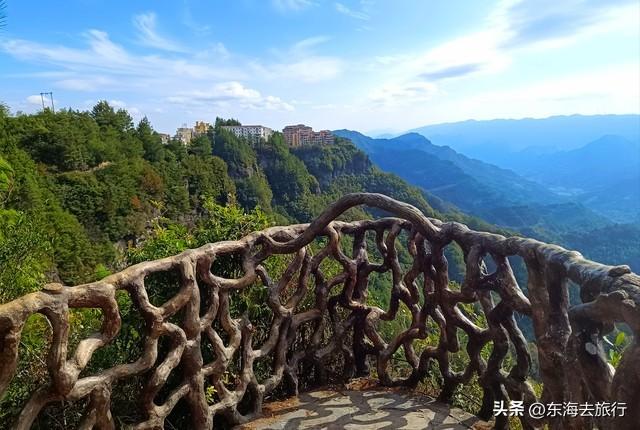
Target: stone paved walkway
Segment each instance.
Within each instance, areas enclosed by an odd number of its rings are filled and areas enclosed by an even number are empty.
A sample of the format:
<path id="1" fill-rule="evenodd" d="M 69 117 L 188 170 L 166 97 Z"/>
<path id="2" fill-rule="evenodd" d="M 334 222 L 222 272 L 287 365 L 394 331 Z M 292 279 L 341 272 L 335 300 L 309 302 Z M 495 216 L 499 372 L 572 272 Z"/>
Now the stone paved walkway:
<path id="1" fill-rule="evenodd" d="M 236 428 L 244 430 L 268 430 L 328 429 L 333 430 L 344 429 L 353 430 L 386 429 L 390 430 L 407 429 L 490 429 L 490 425 L 463 411 L 445 404 L 439 403 L 428 397 L 411 395 L 400 392 L 376 390 L 358 391 L 345 390 L 337 391 L 320 390 L 310 392 L 288 400 L 266 404 L 263 411 L 264 417 Z"/>

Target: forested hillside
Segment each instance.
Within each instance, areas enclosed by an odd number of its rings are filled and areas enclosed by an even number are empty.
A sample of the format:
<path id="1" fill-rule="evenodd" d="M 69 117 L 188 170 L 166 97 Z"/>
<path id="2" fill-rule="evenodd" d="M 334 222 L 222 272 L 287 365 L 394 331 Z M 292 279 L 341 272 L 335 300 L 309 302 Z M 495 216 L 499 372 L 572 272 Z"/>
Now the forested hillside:
<path id="1" fill-rule="evenodd" d="M 382 193 L 414 205 L 429 216 L 460 221 L 475 229 L 509 233 L 458 211 L 452 204 L 377 168 L 366 154 L 348 140 L 338 137 L 333 144 L 288 148 L 279 132 L 266 141 L 252 142 L 237 137 L 221 127 L 238 121 L 217 119 L 214 127 L 185 146 L 177 140 L 162 145 L 160 136 L 145 118 L 136 125 L 128 113 L 100 101 L 90 112 L 45 110 L 35 115 L 11 115 L 7 108 L 0 109 L 0 304 L 41 288 L 47 281 L 71 285 L 97 280 L 128 265 L 169 256 L 207 243 L 235 239 L 270 225 L 310 221 L 332 202 L 347 193 L 361 191 Z M 43 359 L 52 332 L 44 317 L 28 319 L 21 341 L 24 358 L 0 407 L 0 422 L 11 423 L 30 394 L 48 380 L 48 370 Z M 123 324 L 117 340 L 95 353 L 88 370 L 104 369 L 116 362 L 133 362 L 139 355 L 142 322 L 128 294 L 117 296 Z M 247 313 L 261 331 L 268 326 L 270 315 L 265 304 L 265 288 L 255 285 L 233 298 L 230 305 L 236 315 Z M 112 405 L 121 426 L 139 420 L 137 404 L 140 381 L 133 381 L 117 386 L 112 395 Z M 609 252 L 629 255 L 635 232 L 622 228 L 615 232 L 628 246 L 611 247 L 576 234 L 568 244 L 594 248 L 594 256 L 607 261 Z M 37 424 L 43 428 L 61 428 L 76 425 L 82 414 L 76 406 L 63 404 L 52 406 Z M 72 311 L 70 343 L 76 343 L 98 328 L 102 318 L 92 308 Z M 371 280 L 369 302 L 387 308 L 390 296 L 390 277 L 381 276 Z M 148 295 L 153 303 L 161 304 L 172 296 L 172 280 L 161 278 L 149 281 Z M 451 245 L 446 251 L 452 281 L 463 280 L 464 264 L 460 249 Z M 237 261 L 219 261 L 217 269 L 228 277 L 238 275 Z M 399 318 L 383 328 L 391 335 L 407 328 L 407 318 Z M 365 218 L 379 214 L 358 208 L 343 214 L 344 219 Z M 524 287 L 526 274 L 521 262 L 514 261 L 515 274 Z M 400 265 L 410 264 L 407 247 L 398 247 Z M 264 264 L 275 265 L 274 271 L 284 270 L 285 260 L 277 259 Z M 182 426 L 180 418 L 170 418 L 176 427 Z M 522 324 L 526 335 L 531 336 L 529 324 Z M 474 318 L 473 306 L 465 310 Z"/>
<path id="2" fill-rule="evenodd" d="M 259 209 L 272 224 L 309 221 L 331 202 L 348 192 L 363 191 L 383 193 L 415 205 L 428 215 L 460 220 L 478 228 L 492 228 L 487 224 L 454 211 L 442 215 L 432 208 L 420 189 L 409 185 L 395 175 L 383 172 L 374 166 L 365 154 L 348 141 L 340 139 L 333 145 L 304 147 L 290 151 L 278 132 L 268 142 L 250 143 L 220 128 L 228 122 L 218 118 L 215 127 L 186 146 L 176 140 L 164 145 L 146 118 L 135 125 L 127 112 L 100 101 L 90 112 L 64 110 L 54 113 L 48 110 L 32 115 L 11 115 L 5 107 L 0 114 L 0 238 L 3 247 L 0 256 L 0 283 L 2 302 L 38 288 L 45 282 L 57 281 L 68 285 L 92 281 L 127 264 L 126 251 L 138 247 L 157 228 L 178 225 L 191 230 L 207 212 L 205 202 L 223 206 L 237 206 L 247 212 Z M 344 215 L 366 217 L 365 212 Z M 440 208 L 447 208 L 443 202 L 435 201 Z"/>

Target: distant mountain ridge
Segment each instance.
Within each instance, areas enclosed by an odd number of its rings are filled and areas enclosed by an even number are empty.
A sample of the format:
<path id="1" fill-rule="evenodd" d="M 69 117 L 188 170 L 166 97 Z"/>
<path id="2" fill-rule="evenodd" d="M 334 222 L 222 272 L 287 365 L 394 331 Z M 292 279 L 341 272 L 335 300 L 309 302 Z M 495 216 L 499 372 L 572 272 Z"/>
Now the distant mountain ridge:
<path id="1" fill-rule="evenodd" d="M 593 191 L 605 188 L 617 182 L 637 177 L 640 171 L 640 146 L 634 144 L 630 141 L 620 136 L 614 135 L 606 135 L 579 148 L 567 151 L 561 151 L 535 156 L 524 157 L 518 160 L 514 160 L 514 169 L 537 182 L 557 187 L 575 188 L 583 191 Z"/>
<path id="2" fill-rule="evenodd" d="M 606 135 L 580 148 L 536 156 L 525 157 L 514 161 L 514 168 L 524 176 L 549 187 L 556 192 L 571 196 L 593 209 L 618 222 L 628 222 L 640 219 L 640 145 L 616 135 Z"/>
<path id="3" fill-rule="evenodd" d="M 508 168 L 512 167 L 509 163 L 512 154 L 525 150 L 536 155 L 564 150 L 576 149 L 609 134 L 614 134 L 635 143 L 640 139 L 640 115 L 631 114 L 627 115 L 584 115 L 556 116 L 540 119 L 500 119 L 480 121 L 475 120 L 429 125 L 412 129 L 408 132 L 416 132 L 428 138 L 436 145 L 449 146 L 465 155 Z"/>
<path id="4" fill-rule="evenodd" d="M 416 133 L 410 133 L 391 139 L 374 139 L 355 131 L 347 130 L 336 130 L 335 135 L 349 139 L 368 154 L 373 161 L 384 170 L 394 173 L 411 183 L 444 200 L 453 203 L 461 209 L 496 224 L 517 229 L 536 229 L 545 235 L 582 227 L 591 223 L 607 224 L 607 220 L 575 202 L 570 202 L 537 183 L 519 176 L 512 171 L 470 158 L 448 147 L 434 145 L 428 139 Z M 532 218 L 530 213 L 535 205 L 537 216 Z"/>
<path id="5" fill-rule="evenodd" d="M 586 257 L 613 264 L 623 261 L 640 271 L 640 248 L 636 245 L 640 239 L 640 222 L 628 216 L 628 209 L 621 201 L 631 204 L 640 201 L 640 187 L 636 187 L 636 197 L 630 196 L 624 191 L 635 186 L 634 178 L 630 178 L 626 184 L 618 184 L 591 194 L 583 194 L 580 199 L 571 200 L 550 191 L 543 185 L 533 183 L 513 172 L 463 155 L 450 147 L 435 145 L 421 135 L 410 133 L 390 139 L 374 139 L 352 130 L 337 130 L 334 134 L 348 139 L 369 155 L 370 159 L 382 169 L 396 174 L 414 185 L 420 186 L 429 198 L 430 203 L 443 212 L 452 210 L 449 201 L 470 214 L 478 216 L 494 224 L 516 230 L 525 235 L 580 250 Z M 608 219 L 588 208 L 613 215 L 612 208 L 620 211 L 615 219 L 621 220 L 622 224 L 614 224 Z M 598 142 L 593 147 L 564 152 L 575 154 L 599 154 Z"/>
<path id="6" fill-rule="evenodd" d="M 535 182 L 559 195 L 578 202 L 616 222 L 626 223 L 640 221 L 640 115 L 626 115 L 560 116 L 538 119 L 471 121 L 433 125 L 415 129 L 421 134 L 429 138 L 437 145 L 447 145 L 469 156 L 512 170 L 522 177 Z"/>

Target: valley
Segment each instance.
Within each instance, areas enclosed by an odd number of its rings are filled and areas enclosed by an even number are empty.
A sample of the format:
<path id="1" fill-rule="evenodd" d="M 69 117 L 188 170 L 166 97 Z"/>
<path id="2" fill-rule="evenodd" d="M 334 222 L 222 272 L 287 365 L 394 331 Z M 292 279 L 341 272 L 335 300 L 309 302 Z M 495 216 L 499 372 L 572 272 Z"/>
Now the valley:
<path id="1" fill-rule="evenodd" d="M 579 249 L 588 257 L 607 262 L 624 261 L 637 270 L 640 265 L 640 251 L 626 245 L 629 238 L 640 244 L 640 146 L 635 133 L 640 127 L 639 115 L 597 117 L 552 117 L 545 120 L 516 120 L 474 121 L 425 127 L 396 137 L 373 138 L 352 130 L 335 130 L 336 135 L 349 139 L 367 154 L 383 170 L 394 173 L 433 196 L 487 222 L 540 239 Z M 593 123 L 590 127 L 583 127 L 568 139 L 566 130 L 553 134 L 569 122 L 585 122 L 587 118 Z M 614 242 L 607 253 L 595 250 L 594 243 L 605 240 Z M 606 134 L 580 145 L 579 139 L 589 139 L 601 132 Z M 487 141 L 493 134 L 503 133 L 499 140 Z M 433 133 L 433 141 L 419 133 Z M 537 148 L 524 146 L 538 142 Z"/>

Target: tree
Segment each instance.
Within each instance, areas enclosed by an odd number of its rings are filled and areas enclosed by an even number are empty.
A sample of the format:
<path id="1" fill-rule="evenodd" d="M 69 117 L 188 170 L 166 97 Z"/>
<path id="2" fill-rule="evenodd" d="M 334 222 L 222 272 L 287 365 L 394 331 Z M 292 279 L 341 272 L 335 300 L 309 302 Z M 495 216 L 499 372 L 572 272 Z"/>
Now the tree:
<path id="1" fill-rule="evenodd" d="M 232 118 L 230 119 L 225 119 L 218 117 L 216 117 L 215 124 L 215 132 L 217 133 L 222 126 L 239 126 L 241 125 L 240 121 L 237 120 Z"/>
<path id="2" fill-rule="evenodd" d="M 92 109 L 91 114 L 101 128 L 105 128 L 110 127 L 122 133 L 130 131 L 133 129 L 133 120 L 126 110 L 122 109 L 114 110 L 107 101 L 103 100 L 97 103 Z"/>
<path id="3" fill-rule="evenodd" d="M 218 130 L 215 135 L 215 141 L 213 147 L 213 154 L 221 158 L 227 163 L 230 176 L 236 179 L 249 177 L 257 171 L 257 157 L 255 152 L 249 144 L 226 130 Z"/>
<path id="4" fill-rule="evenodd" d="M 199 156 L 211 156 L 212 152 L 212 147 L 210 139 L 207 135 L 201 135 L 192 140 L 189 144 L 188 151 L 191 155 L 192 154 Z"/>
<path id="5" fill-rule="evenodd" d="M 178 161 L 183 160 L 187 155 L 187 149 L 183 143 L 179 140 L 175 139 L 172 139 L 166 144 L 165 149 L 166 149 L 165 156 L 166 158 L 169 154 L 173 157 Z"/>
<path id="6" fill-rule="evenodd" d="M 5 159 L 0 156 L 0 207 L 8 197 L 8 193 L 9 194 L 13 186 L 13 169 L 9 163 Z"/>
<path id="7" fill-rule="evenodd" d="M 260 160 L 260 165 L 264 171 L 273 192 L 274 202 L 285 207 L 294 216 L 298 215 L 297 208 L 297 203 L 311 192 L 319 192 L 317 180 L 309 173 L 304 163 L 290 152 L 279 133 L 272 136 L 268 142 L 256 144 L 257 153 Z"/>
<path id="8" fill-rule="evenodd" d="M 160 161 L 163 157 L 163 146 L 159 135 L 155 132 L 146 116 L 139 122 L 136 131 L 137 138 L 141 140 L 144 151 L 144 158 L 149 161 L 154 162 Z"/>
<path id="9" fill-rule="evenodd" d="M 233 182 L 227 174 L 227 165 L 223 160 L 217 157 L 210 157 L 204 158 L 193 155 L 189 155 L 183 162 L 183 166 L 186 177 L 186 181 L 192 207 L 200 209 L 204 199 L 209 198 L 222 203 L 226 202 L 229 195 L 235 195 L 235 186 Z"/>
<path id="10" fill-rule="evenodd" d="M 263 173 L 259 172 L 258 174 L 255 174 L 250 177 L 236 181 L 236 193 L 239 204 L 246 210 L 251 210 L 257 207 L 259 207 L 264 210 L 270 211 L 273 193 L 267 180 Z"/>

